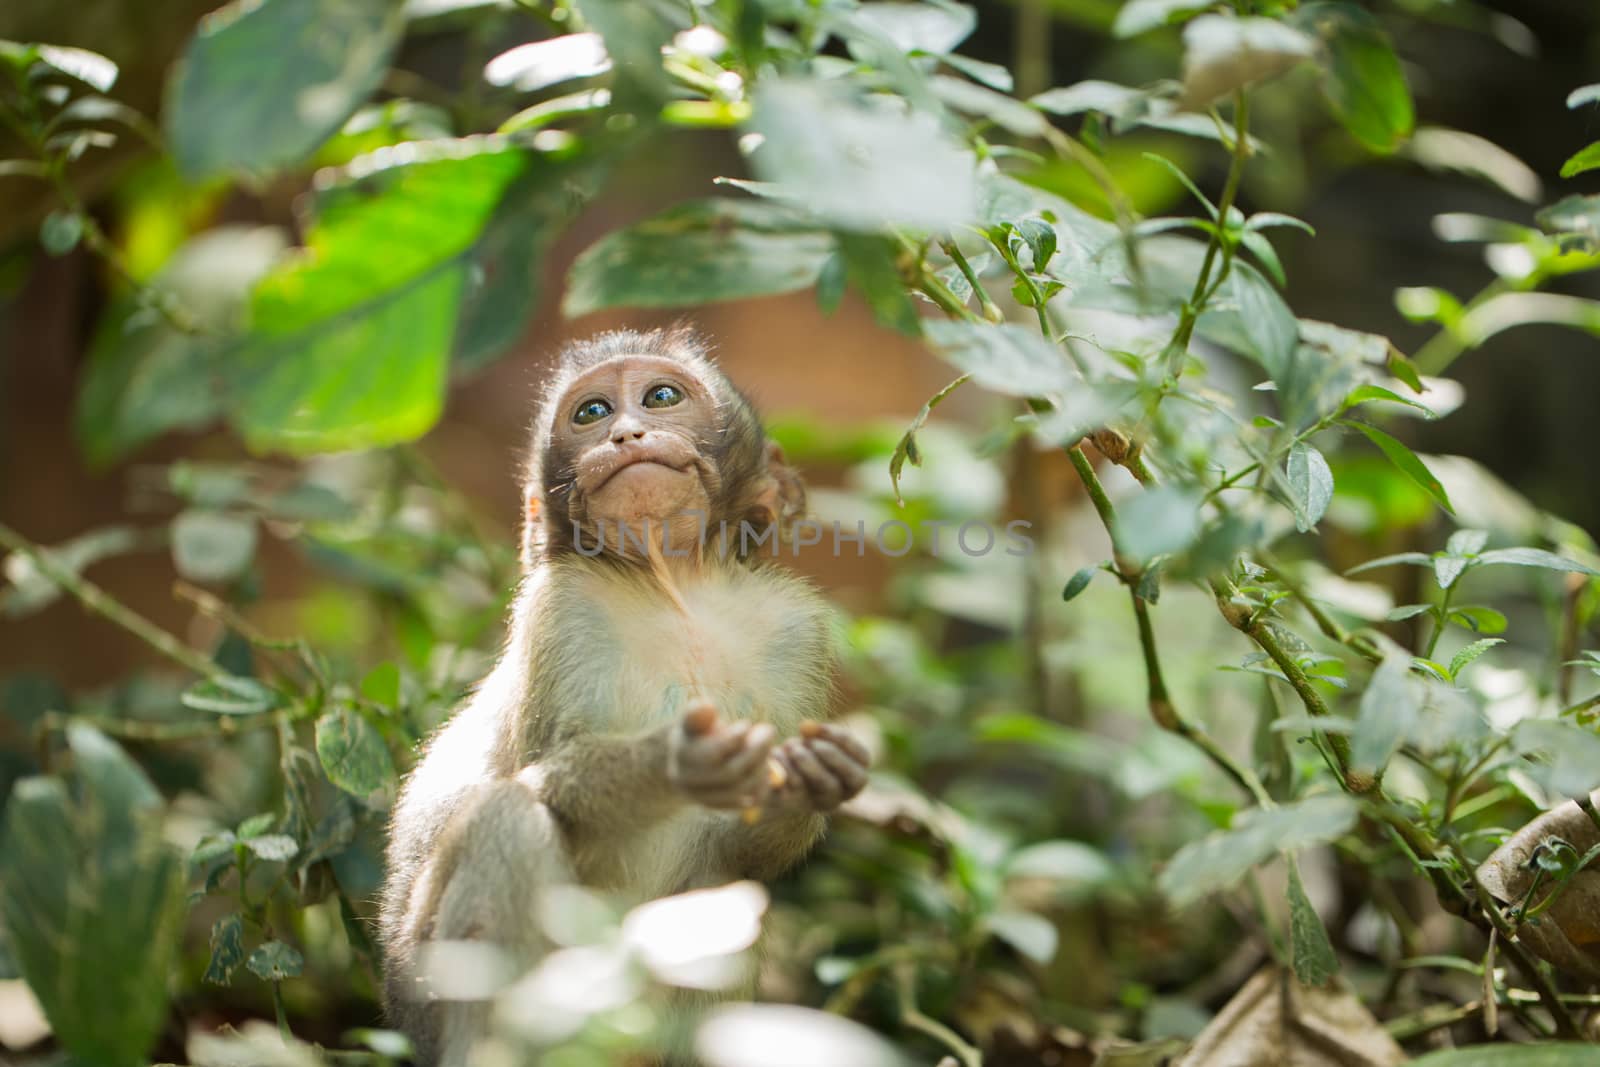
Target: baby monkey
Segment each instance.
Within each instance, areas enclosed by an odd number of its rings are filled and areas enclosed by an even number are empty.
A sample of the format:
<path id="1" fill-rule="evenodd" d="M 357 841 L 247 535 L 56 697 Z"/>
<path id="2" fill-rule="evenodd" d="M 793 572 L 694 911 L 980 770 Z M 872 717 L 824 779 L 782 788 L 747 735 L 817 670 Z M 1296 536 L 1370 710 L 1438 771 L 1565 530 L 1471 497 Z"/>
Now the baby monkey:
<path id="1" fill-rule="evenodd" d="M 804 488 L 750 407 L 687 330 L 607 333 L 565 350 L 539 408 L 528 465 L 523 570 L 502 657 L 469 700 L 429 742 L 394 809 L 381 914 L 387 1011 L 413 1041 L 421 1064 L 464 1065 L 490 1023 L 490 1005 L 431 991 L 423 958 L 431 941 L 479 941 L 494 945 L 525 968 L 547 948 L 536 908 L 542 888 L 563 882 L 612 891 L 636 901 L 743 878 L 771 879 L 801 859 L 824 831 L 824 817 L 865 785 L 869 754 L 850 733 L 821 721 L 828 713 L 834 659 L 827 607 L 811 586 L 741 549 L 740 523 L 781 536 L 804 509 Z"/>

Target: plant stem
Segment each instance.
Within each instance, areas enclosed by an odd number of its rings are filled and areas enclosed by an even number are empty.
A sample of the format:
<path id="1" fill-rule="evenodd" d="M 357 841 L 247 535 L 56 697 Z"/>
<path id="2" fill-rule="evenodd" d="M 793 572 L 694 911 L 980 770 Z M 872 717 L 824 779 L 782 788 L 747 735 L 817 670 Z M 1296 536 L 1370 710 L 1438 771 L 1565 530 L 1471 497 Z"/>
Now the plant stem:
<path id="1" fill-rule="evenodd" d="M 0 522 L 0 545 L 23 556 L 42 574 L 64 592 L 78 600 L 83 606 L 137 637 L 169 659 L 204 677 L 216 679 L 229 677 L 228 672 L 207 657 L 183 644 L 179 640 L 122 604 L 94 583 L 59 565 L 47 552 Z"/>
<path id="2" fill-rule="evenodd" d="M 978 299 L 981 312 L 984 318 L 991 322 L 998 323 L 1003 320 L 1003 314 L 991 299 L 972 266 L 953 239 L 940 241 L 940 247 L 957 267 Z"/>
<path id="3" fill-rule="evenodd" d="M 915 971 L 906 965 L 896 967 L 895 972 L 901 1021 L 908 1026 L 938 1040 L 954 1053 L 964 1067 L 982 1067 L 983 1057 L 980 1050 L 968 1042 L 948 1026 L 921 1012 L 916 1003 L 914 987 Z"/>
<path id="4" fill-rule="evenodd" d="M 1234 93 L 1234 149 L 1222 196 L 1218 204 L 1217 225 L 1208 242 L 1201 269 L 1190 297 L 1182 309 L 1178 326 L 1164 353 L 1168 376 L 1173 379 L 1179 377 L 1197 321 L 1207 299 L 1216 289 L 1210 278 L 1217 255 L 1222 249 L 1227 220 L 1236 198 L 1244 166 L 1251 153 L 1248 136 L 1249 98 L 1242 88 Z M 1216 285 L 1226 276 L 1226 264 L 1223 273 L 1217 278 Z"/>

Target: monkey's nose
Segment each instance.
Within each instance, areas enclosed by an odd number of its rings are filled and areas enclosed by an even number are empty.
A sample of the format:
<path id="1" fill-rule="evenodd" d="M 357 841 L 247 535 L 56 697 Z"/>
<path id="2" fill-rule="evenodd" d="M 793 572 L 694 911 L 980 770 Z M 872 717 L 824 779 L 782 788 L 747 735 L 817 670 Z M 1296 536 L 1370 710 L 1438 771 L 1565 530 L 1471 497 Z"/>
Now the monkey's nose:
<path id="1" fill-rule="evenodd" d="M 635 441 L 643 438 L 646 432 L 643 428 L 615 428 L 611 438 L 613 444 L 623 444 L 631 440 Z"/>

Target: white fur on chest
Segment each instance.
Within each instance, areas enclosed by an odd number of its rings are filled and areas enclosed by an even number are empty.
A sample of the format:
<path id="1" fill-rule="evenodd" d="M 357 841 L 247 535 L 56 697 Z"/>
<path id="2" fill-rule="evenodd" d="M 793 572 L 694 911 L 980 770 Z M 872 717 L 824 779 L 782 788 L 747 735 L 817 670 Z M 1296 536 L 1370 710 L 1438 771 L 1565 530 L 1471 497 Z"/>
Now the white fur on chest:
<path id="1" fill-rule="evenodd" d="M 774 643 L 785 638 L 787 622 L 816 615 L 811 595 L 791 584 L 741 581 L 740 576 L 714 573 L 704 577 L 692 577 L 679 583 L 682 608 L 654 588 L 637 588 L 606 607 L 621 646 L 629 651 L 615 680 L 618 703 L 614 725 L 625 728 L 650 725 L 665 715 L 680 713 L 693 699 L 708 698 L 725 718 L 752 718 L 772 721 L 783 731 L 796 727 L 795 690 L 815 685 L 815 677 L 774 655 Z"/>

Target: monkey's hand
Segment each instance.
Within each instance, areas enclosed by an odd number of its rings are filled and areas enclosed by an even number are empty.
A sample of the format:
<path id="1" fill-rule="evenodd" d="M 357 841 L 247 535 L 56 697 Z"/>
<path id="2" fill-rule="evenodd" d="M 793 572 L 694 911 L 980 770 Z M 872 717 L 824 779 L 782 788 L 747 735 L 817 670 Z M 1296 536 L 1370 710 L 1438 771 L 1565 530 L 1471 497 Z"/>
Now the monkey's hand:
<path id="1" fill-rule="evenodd" d="M 783 784 L 774 788 L 768 797 L 767 807 L 775 810 L 829 812 L 855 796 L 866 785 L 870 756 L 865 746 L 848 731 L 837 726 L 807 720 L 801 724 L 799 736 L 786 740 L 774 750 L 773 760 L 783 768 Z"/>
<path id="2" fill-rule="evenodd" d="M 748 809 L 762 804 L 771 786 L 768 765 L 777 734 L 768 723 L 722 722 L 712 704 L 700 703 L 687 710 L 678 728 L 672 729 L 668 749 L 668 779 L 692 801 L 711 808 L 730 810 Z"/>

